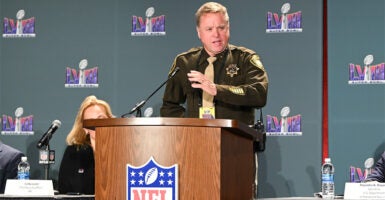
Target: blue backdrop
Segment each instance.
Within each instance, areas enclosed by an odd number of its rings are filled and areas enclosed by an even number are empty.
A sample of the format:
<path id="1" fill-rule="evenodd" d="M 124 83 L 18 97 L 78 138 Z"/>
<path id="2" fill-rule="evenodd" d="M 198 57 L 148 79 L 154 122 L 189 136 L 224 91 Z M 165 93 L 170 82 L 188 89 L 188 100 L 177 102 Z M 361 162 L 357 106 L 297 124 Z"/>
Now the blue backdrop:
<path id="1" fill-rule="evenodd" d="M 138 102 L 144 99 L 167 78 L 167 73 L 176 55 L 200 44 L 196 34 L 194 12 L 205 1 L 168 0 L 162 1 L 104 0 L 1 0 L 0 5 L 0 16 L 15 19 L 17 11 L 24 8 L 27 17 L 36 17 L 36 38 L 0 38 L 0 114 L 13 115 L 18 106 L 24 107 L 24 116 L 34 114 L 34 136 L 18 136 L 0 135 L 1 141 L 22 150 L 28 156 L 32 166 L 32 178 L 41 180 L 44 176 L 44 167 L 38 164 L 38 150 L 35 144 L 54 119 L 59 119 L 63 124 L 51 140 L 51 149 L 56 150 L 56 163 L 51 166 L 50 175 L 56 182 L 61 158 L 66 145 L 65 138 L 71 128 L 79 106 L 84 97 L 93 94 L 109 102 L 116 117 L 126 113 Z M 293 115 L 301 114 L 302 118 L 302 136 L 268 136 L 266 151 L 259 154 L 259 197 L 310 196 L 320 191 L 320 180 L 322 129 L 322 0 L 304 0 L 286 1 L 280 0 L 218 1 L 227 6 L 230 17 L 231 44 L 249 47 L 259 54 L 268 73 L 270 82 L 267 105 L 264 109 L 264 114 L 278 116 L 282 107 L 289 106 Z M 377 157 L 384 148 L 384 85 L 348 85 L 348 63 L 361 64 L 366 54 L 374 54 L 375 63 L 384 62 L 384 1 L 373 0 L 366 4 L 359 0 L 328 1 L 329 101 L 329 137 L 330 155 L 336 167 L 336 184 L 337 194 L 343 193 L 344 184 L 348 179 L 347 173 L 350 165 L 363 168 L 363 161 L 369 157 Z M 298 33 L 266 33 L 267 12 L 280 13 L 282 5 L 288 2 L 292 5 L 290 12 L 302 11 L 303 32 Z M 77 68 L 81 59 L 87 59 L 90 67 L 99 66 L 99 88 L 64 88 L 66 67 Z M 145 17 L 145 10 L 150 7 L 155 7 L 155 16 L 166 15 L 166 36 L 131 36 L 131 19 L 133 15 Z M 159 116 L 163 88 L 149 100 L 145 107 L 154 107 L 154 116 Z"/>

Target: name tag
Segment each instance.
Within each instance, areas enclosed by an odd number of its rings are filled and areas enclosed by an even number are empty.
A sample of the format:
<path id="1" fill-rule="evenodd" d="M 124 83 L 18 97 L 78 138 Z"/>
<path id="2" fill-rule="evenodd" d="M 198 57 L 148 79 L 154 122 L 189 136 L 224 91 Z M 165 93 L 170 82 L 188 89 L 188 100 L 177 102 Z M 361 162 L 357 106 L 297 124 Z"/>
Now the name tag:
<path id="1" fill-rule="evenodd" d="M 372 182 L 362 183 L 353 183 L 347 182 L 349 183 L 345 183 L 344 199 L 361 200 L 365 199 L 376 200 L 381 200 L 385 199 L 385 183 Z"/>
<path id="2" fill-rule="evenodd" d="M 215 107 L 200 107 L 199 112 L 199 118 L 204 119 L 215 119 Z"/>
<path id="3" fill-rule="evenodd" d="M 53 185 L 52 180 L 26 180 L 8 179 L 6 183 L 6 185 L 4 195 L 7 196 L 40 196 L 38 197 L 44 196 L 53 197 L 54 195 Z"/>

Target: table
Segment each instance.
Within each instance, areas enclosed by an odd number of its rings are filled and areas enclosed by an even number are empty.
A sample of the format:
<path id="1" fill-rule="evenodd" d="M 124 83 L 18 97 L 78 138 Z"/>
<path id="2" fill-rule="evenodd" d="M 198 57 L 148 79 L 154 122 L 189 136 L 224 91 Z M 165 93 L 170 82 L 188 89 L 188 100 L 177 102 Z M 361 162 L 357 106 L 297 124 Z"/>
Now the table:
<path id="1" fill-rule="evenodd" d="M 32 200 L 36 199 L 47 200 L 66 199 L 75 200 L 94 200 L 96 196 L 92 195 L 54 195 L 53 197 L 41 196 L 33 196 L 29 197 L 21 196 L 10 196 L 2 194 L 0 194 L 0 200 Z"/>
<path id="2" fill-rule="evenodd" d="M 258 200 L 322 200 L 322 198 L 318 197 L 279 197 L 275 198 L 258 198 Z M 335 196 L 334 199 L 344 199 L 343 196 Z"/>
<path id="3" fill-rule="evenodd" d="M 314 197 L 280 197 L 276 198 L 258 198 L 258 200 L 319 200 L 322 198 Z"/>

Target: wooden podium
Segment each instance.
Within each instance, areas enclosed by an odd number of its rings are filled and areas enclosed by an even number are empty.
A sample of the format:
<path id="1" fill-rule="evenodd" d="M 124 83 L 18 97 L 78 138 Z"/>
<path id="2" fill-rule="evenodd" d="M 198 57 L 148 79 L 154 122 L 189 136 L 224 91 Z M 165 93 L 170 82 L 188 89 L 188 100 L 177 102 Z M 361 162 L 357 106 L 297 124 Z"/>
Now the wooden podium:
<path id="1" fill-rule="evenodd" d="M 168 118 L 114 118 L 112 119 L 99 119 L 85 120 L 84 127 L 96 130 L 95 171 L 95 196 L 96 200 L 117 199 L 126 199 L 127 181 L 127 164 L 135 166 L 141 166 L 148 162 L 152 156 L 159 165 L 167 166 L 178 165 L 178 192 L 179 200 L 218 200 L 231 199 L 248 200 L 252 198 L 255 169 L 255 159 L 253 149 L 253 140 L 256 136 L 255 130 L 240 122 L 233 120 L 218 119 Z"/>

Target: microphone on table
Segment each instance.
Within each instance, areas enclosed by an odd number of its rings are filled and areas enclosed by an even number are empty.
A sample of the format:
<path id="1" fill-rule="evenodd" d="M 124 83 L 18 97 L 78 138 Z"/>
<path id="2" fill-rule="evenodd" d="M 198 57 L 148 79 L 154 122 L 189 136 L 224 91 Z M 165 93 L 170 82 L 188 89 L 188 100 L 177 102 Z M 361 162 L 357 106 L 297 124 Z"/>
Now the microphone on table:
<path id="1" fill-rule="evenodd" d="M 61 124 L 62 123 L 58 120 L 54 120 L 49 128 L 44 134 L 37 144 L 37 148 L 41 148 L 42 146 L 47 145 L 52 136 L 57 129 L 60 128 Z"/>
<path id="2" fill-rule="evenodd" d="M 140 117 L 142 116 L 141 109 L 150 98 L 161 88 L 172 78 L 176 75 L 175 74 L 181 69 L 178 67 L 176 67 L 170 74 L 166 80 L 152 93 L 144 100 L 141 100 L 143 101 L 137 103 L 131 110 L 131 111 L 122 115 L 121 117 L 124 118 L 128 115 L 132 114 L 132 113 L 136 112 L 136 117 Z"/>

